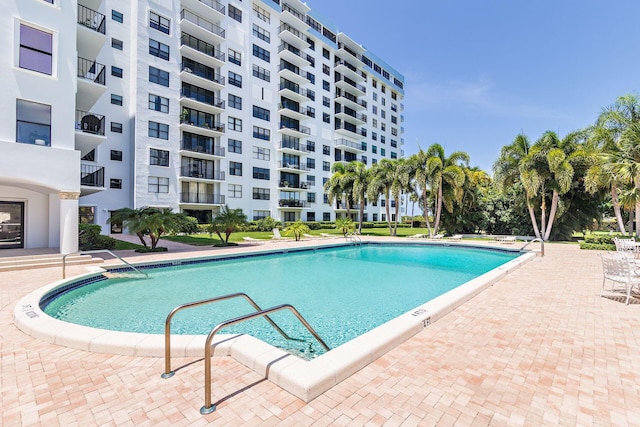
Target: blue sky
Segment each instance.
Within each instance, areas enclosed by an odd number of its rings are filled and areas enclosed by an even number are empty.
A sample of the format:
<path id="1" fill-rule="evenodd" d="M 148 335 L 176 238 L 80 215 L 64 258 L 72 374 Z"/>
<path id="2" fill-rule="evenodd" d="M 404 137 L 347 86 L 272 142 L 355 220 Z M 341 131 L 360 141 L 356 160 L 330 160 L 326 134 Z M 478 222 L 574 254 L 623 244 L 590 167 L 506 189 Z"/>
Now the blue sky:
<path id="1" fill-rule="evenodd" d="M 461 149 L 471 155 L 471 164 L 489 172 L 502 147 L 523 131 L 533 142 L 546 130 L 556 131 L 561 137 L 574 130 L 586 127 L 594 122 L 602 108 L 613 103 L 618 96 L 640 92 L 640 0 L 394 0 L 306 0 L 307 6 L 327 17 L 342 31 L 387 62 L 405 76 L 404 122 L 405 156 L 436 142 L 442 144 L 448 153 Z"/>

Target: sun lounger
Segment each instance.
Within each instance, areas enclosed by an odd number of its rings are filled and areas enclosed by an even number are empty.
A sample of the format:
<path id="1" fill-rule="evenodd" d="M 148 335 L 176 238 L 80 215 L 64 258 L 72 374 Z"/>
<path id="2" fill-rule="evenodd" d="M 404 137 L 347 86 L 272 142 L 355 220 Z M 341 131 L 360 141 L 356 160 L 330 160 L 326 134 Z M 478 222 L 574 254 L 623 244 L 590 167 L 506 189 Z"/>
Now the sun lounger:
<path id="1" fill-rule="evenodd" d="M 408 236 L 406 237 L 410 238 L 424 238 L 429 237 L 425 234 L 417 234 Z"/>
<path id="2" fill-rule="evenodd" d="M 310 239 L 314 239 L 318 237 L 319 236 L 315 236 L 310 234 L 303 233 L 302 236 L 305 238 Z"/>
<path id="3" fill-rule="evenodd" d="M 273 234 L 272 239 L 277 240 L 283 240 L 283 238 L 280 233 L 280 231 L 278 228 L 274 228 L 272 231 Z"/>
<path id="4" fill-rule="evenodd" d="M 498 237 L 497 241 L 501 243 L 505 243 L 510 244 L 516 242 L 516 236 L 502 236 Z"/>
<path id="5" fill-rule="evenodd" d="M 433 235 L 428 237 L 428 239 L 435 240 L 439 240 L 443 239 L 444 235 L 445 234 L 436 234 L 438 235 Z"/>
<path id="6" fill-rule="evenodd" d="M 462 237 L 464 237 L 460 234 L 457 234 L 447 237 L 448 240 L 462 240 Z"/>
<path id="7" fill-rule="evenodd" d="M 249 243 L 254 244 L 263 244 L 264 242 L 263 240 L 257 239 L 250 237 L 246 236 L 248 237 L 243 237 L 243 240 Z"/>
<path id="8" fill-rule="evenodd" d="M 321 236 L 325 238 L 331 238 L 340 237 L 338 236 L 326 233 L 320 233 L 320 237 Z"/>

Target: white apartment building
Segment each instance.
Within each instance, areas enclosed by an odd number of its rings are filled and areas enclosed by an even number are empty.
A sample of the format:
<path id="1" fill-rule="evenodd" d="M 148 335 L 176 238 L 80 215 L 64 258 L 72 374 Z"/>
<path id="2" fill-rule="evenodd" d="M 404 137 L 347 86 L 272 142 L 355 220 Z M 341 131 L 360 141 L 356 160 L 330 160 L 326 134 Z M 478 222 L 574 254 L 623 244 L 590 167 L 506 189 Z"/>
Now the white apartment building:
<path id="1" fill-rule="evenodd" d="M 77 249 L 77 221 L 100 224 L 105 233 L 120 231 L 106 224 L 111 212 L 122 207 L 167 206 L 207 222 L 225 205 L 243 210 L 251 220 L 270 216 L 282 221 L 329 221 L 345 213 L 344 203 L 329 205 L 322 189 L 334 163 L 358 160 L 370 165 L 380 160 L 402 157 L 402 122 L 403 76 L 368 50 L 320 18 L 304 3 L 297 0 L 152 0 L 133 2 L 104 0 L 12 0 L 2 17 L 1 104 L 3 124 L 0 129 L 0 247 L 60 247 L 63 254 Z M 365 221 L 384 221 L 384 200 L 366 204 Z M 357 220 L 357 208 L 350 211 Z"/>

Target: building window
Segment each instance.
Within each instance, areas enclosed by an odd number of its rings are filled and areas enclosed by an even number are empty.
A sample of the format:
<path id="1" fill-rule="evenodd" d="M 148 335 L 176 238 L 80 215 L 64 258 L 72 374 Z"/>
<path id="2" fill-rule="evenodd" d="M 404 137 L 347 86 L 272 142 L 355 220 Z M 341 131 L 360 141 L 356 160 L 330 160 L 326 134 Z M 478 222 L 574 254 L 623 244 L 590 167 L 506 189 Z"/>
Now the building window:
<path id="1" fill-rule="evenodd" d="M 373 114 L 377 114 L 377 106 L 372 106 L 372 112 Z"/>
<path id="2" fill-rule="evenodd" d="M 111 104 L 121 106 L 123 105 L 123 98 L 121 95 L 111 94 Z"/>
<path id="3" fill-rule="evenodd" d="M 394 124 L 397 124 L 397 116 L 393 116 L 392 114 L 391 118 L 391 122 Z"/>
<path id="4" fill-rule="evenodd" d="M 270 42 L 270 32 L 262 28 L 255 24 L 253 24 L 253 35 L 264 41 L 268 43 Z"/>
<path id="5" fill-rule="evenodd" d="M 229 84 L 237 87 L 242 88 L 242 76 L 238 74 L 231 71 L 229 71 L 228 76 L 228 80 Z"/>
<path id="6" fill-rule="evenodd" d="M 253 187 L 253 199 L 256 200 L 270 200 L 270 190 L 267 188 L 259 188 Z"/>
<path id="7" fill-rule="evenodd" d="M 111 40 L 111 44 L 112 48 L 123 51 L 123 41 L 113 38 Z"/>
<path id="8" fill-rule="evenodd" d="M 159 15 L 152 11 L 151 10 L 149 20 L 149 26 L 157 30 L 166 34 L 170 34 L 170 20 Z"/>
<path id="9" fill-rule="evenodd" d="M 229 93 L 228 98 L 228 103 L 229 107 L 241 110 L 242 108 L 242 98 L 238 96 Z"/>
<path id="10" fill-rule="evenodd" d="M 115 10 L 112 10 L 112 20 L 117 21 L 115 22 L 123 23 L 123 13 L 119 12 Z"/>
<path id="11" fill-rule="evenodd" d="M 326 145 L 323 145 L 323 155 L 330 155 L 330 146 Z"/>
<path id="12" fill-rule="evenodd" d="M 381 123 L 381 129 L 382 131 L 386 131 L 386 125 L 385 123 Z"/>
<path id="13" fill-rule="evenodd" d="M 386 149 L 382 148 L 380 150 L 380 154 L 383 158 L 385 155 L 385 150 Z"/>
<path id="14" fill-rule="evenodd" d="M 330 59 L 330 53 L 328 49 L 324 48 L 323 49 L 322 54 L 324 58 L 329 59 Z"/>
<path id="15" fill-rule="evenodd" d="M 372 140 L 377 141 L 377 134 L 376 132 L 372 132 L 371 136 Z"/>
<path id="16" fill-rule="evenodd" d="M 391 131 L 391 132 L 393 136 L 397 136 L 397 132 L 398 133 L 396 128 L 392 128 Z"/>
<path id="17" fill-rule="evenodd" d="M 323 89 L 327 91 L 330 91 L 330 83 L 328 81 L 324 80 L 323 79 L 322 86 L 323 84 Z"/>
<path id="18" fill-rule="evenodd" d="M 110 188 L 113 189 L 121 189 L 122 187 L 122 179 L 111 178 L 110 181 Z"/>
<path id="19" fill-rule="evenodd" d="M 253 126 L 253 137 L 259 139 L 269 141 L 270 139 L 270 130 L 256 126 Z"/>
<path id="20" fill-rule="evenodd" d="M 242 154 L 242 141 L 233 139 L 228 139 L 228 151 L 233 153 Z"/>
<path id="21" fill-rule="evenodd" d="M 307 202 L 311 203 L 315 203 L 316 201 L 316 193 L 310 192 L 311 193 L 307 193 Z"/>
<path id="22" fill-rule="evenodd" d="M 393 159 L 397 159 L 397 153 L 395 152 L 390 152 L 390 158 Z"/>
<path id="23" fill-rule="evenodd" d="M 254 2 L 253 7 L 253 9 L 254 15 L 258 17 L 260 19 L 265 22 L 270 23 L 270 13 L 256 4 Z"/>
<path id="24" fill-rule="evenodd" d="M 228 128 L 235 131 L 242 132 L 242 120 L 238 118 L 230 117 L 228 119 Z"/>
<path id="25" fill-rule="evenodd" d="M 324 64 L 322 66 L 323 70 L 322 70 L 324 74 L 329 75 L 330 75 L 330 67 L 328 65 Z"/>
<path id="26" fill-rule="evenodd" d="M 158 166 L 162 166 L 169 167 L 169 151 L 150 148 L 150 165 Z"/>
<path id="27" fill-rule="evenodd" d="M 373 101 L 376 101 L 377 103 L 378 97 L 377 93 L 373 93 L 372 95 L 373 97 Z"/>
<path id="28" fill-rule="evenodd" d="M 316 180 L 314 175 L 308 175 L 307 178 L 307 183 L 309 187 L 315 186 L 315 184 Z"/>
<path id="29" fill-rule="evenodd" d="M 242 198 L 242 185 L 236 184 L 229 184 L 228 187 L 228 194 L 229 198 Z"/>
<path id="30" fill-rule="evenodd" d="M 324 161 L 323 162 L 323 171 L 330 171 L 330 162 Z"/>
<path id="31" fill-rule="evenodd" d="M 270 111 L 267 109 L 262 108 L 254 105 L 253 108 L 253 117 L 263 120 L 270 121 Z"/>
<path id="32" fill-rule="evenodd" d="M 315 159 L 311 158 L 308 158 L 307 161 L 307 167 L 310 169 L 315 169 Z"/>
<path id="33" fill-rule="evenodd" d="M 169 88 L 169 72 L 150 66 L 149 67 L 149 81 Z"/>
<path id="34" fill-rule="evenodd" d="M 270 170 L 266 168 L 263 168 L 253 167 L 253 178 L 256 179 L 269 180 L 270 178 Z"/>
<path id="35" fill-rule="evenodd" d="M 169 112 L 169 99 L 167 98 L 152 94 L 149 94 L 149 109 L 152 110 L 167 113 Z"/>
<path id="36" fill-rule="evenodd" d="M 52 34 L 21 24 L 20 28 L 19 67 L 22 68 L 50 75 L 52 74 L 53 60 L 52 47 L 53 41 Z"/>
<path id="37" fill-rule="evenodd" d="M 122 133 L 123 131 L 123 127 L 122 123 L 115 122 L 111 122 L 110 127 L 111 132 L 118 133 Z"/>
<path id="38" fill-rule="evenodd" d="M 118 150 L 117 150 L 110 150 L 110 160 L 115 161 L 122 161 L 122 156 L 123 158 L 122 151 Z"/>
<path id="39" fill-rule="evenodd" d="M 377 147 L 376 145 L 372 145 L 371 147 L 372 151 L 373 154 L 377 154 Z"/>
<path id="40" fill-rule="evenodd" d="M 169 178 L 165 177 L 159 177 L 150 176 L 148 179 L 148 193 L 169 193 Z"/>
<path id="41" fill-rule="evenodd" d="M 80 206 L 79 209 L 79 223 L 82 224 L 95 224 L 95 206 Z"/>
<path id="42" fill-rule="evenodd" d="M 310 152 L 315 152 L 315 141 L 312 141 L 308 140 L 307 143 L 307 150 Z"/>
<path id="43" fill-rule="evenodd" d="M 385 144 L 386 142 L 386 138 L 383 134 L 382 136 L 381 134 L 380 139 L 381 144 Z"/>
<path id="44" fill-rule="evenodd" d="M 169 60 L 170 56 L 170 48 L 168 45 L 164 44 L 150 38 L 149 43 L 149 53 L 153 56 L 158 57 L 165 60 Z"/>
<path id="45" fill-rule="evenodd" d="M 269 161 L 270 159 L 270 150 L 267 148 L 260 147 L 254 146 L 253 149 L 253 158 L 261 160 L 265 160 Z"/>
<path id="46" fill-rule="evenodd" d="M 386 114 L 385 110 L 381 110 L 381 118 L 384 118 L 382 119 L 386 118 Z M 384 97 L 383 100 L 384 101 Z M 382 103 L 384 104 L 384 102 Z"/>
<path id="47" fill-rule="evenodd" d="M 243 163 L 230 161 L 229 164 L 229 174 L 231 175 L 238 176 L 242 176 L 242 164 Z"/>
<path id="48" fill-rule="evenodd" d="M 255 44 L 253 44 L 253 56 L 254 56 L 267 62 L 270 62 L 270 52 Z"/>
<path id="49" fill-rule="evenodd" d="M 255 64 L 253 64 L 253 76 L 259 78 L 268 82 L 270 82 L 270 71 Z"/>
<path id="50" fill-rule="evenodd" d="M 323 114 L 323 122 L 328 123 L 330 123 L 330 114 L 325 112 Z"/>
<path id="51" fill-rule="evenodd" d="M 331 221 L 331 217 L 329 212 L 323 212 L 323 221 Z"/>
<path id="52" fill-rule="evenodd" d="M 323 106 L 330 108 L 330 98 L 328 97 L 323 96 Z"/>
<path id="53" fill-rule="evenodd" d="M 16 141 L 22 143 L 33 144 L 47 146 L 51 146 L 51 106 L 49 105 L 22 100 L 17 100 L 16 115 L 16 122 L 17 128 Z"/>
<path id="54" fill-rule="evenodd" d="M 237 21 L 241 23 L 242 21 L 242 11 L 239 9 L 230 4 L 228 6 L 228 16 Z"/>
<path id="55" fill-rule="evenodd" d="M 315 213 L 313 212 L 307 212 L 306 215 L 306 221 L 310 222 L 315 221 Z"/>
<path id="56" fill-rule="evenodd" d="M 123 76 L 123 69 L 119 67 L 113 66 L 111 66 L 111 75 L 118 78 L 122 78 Z"/>
<path id="57" fill-rule="evenodd" d="M 169 125 L 155 122 L 149 120 L 148 129 L 148 136 L 151 137 L 165 140 L 169 140 Z"/>
<path id="58" fill-rule="evenodd" d="M 258 221 L 266 218 L 270 216 L 270 211 L 266 210 L 254 210 L 253 213 L 253 219 L 254 221 Z M 255 3 L 254 6 L 255 8 Z"/>
<path id="59" fill-rule="evenodd" d="M 228 49 L 228 61 L 239 66 L 241 66 L 241 54 L 238 52 L 234 50 L 230 49 Z"/>
<path id="60" fill-rule="evenodd" d="M 306 72 L 306 77 L 309 82 L 313 84 L 315 84 L 315 75 L 309 72 Z"/>

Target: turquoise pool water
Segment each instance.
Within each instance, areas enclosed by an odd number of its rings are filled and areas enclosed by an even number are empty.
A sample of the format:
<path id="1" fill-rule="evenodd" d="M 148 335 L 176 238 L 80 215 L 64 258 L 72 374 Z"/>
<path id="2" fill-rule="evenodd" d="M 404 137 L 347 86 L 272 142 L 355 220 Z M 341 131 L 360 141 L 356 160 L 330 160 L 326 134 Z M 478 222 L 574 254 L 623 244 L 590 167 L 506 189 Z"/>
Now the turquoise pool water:
<path id="1" fill-rule="evenodd" d="M 173 308 L 185 303 L 237 292 L 245 292 L 264 308 L 286 303 L 294 305 L 332 349 L 518 256 L 516 253 L 454 247 L 401 245 L 362 245 L 195 264 L 149 270 L 150 279 L 109 279 L 86 285 L 65 293 L 48 303 L 44 309 L 47 314 L 58 319 L 95 328 L 141 333 L 162 334 L 166 317 Z M 263 319 L 257 319 L 225 329 L 222 333 L 247 333 L 276 346 L 304 354 L 321 353 L 321 348 L 290 312 L 273 313 L 272 318 L 286 333 L 303 341 L 286 341 Z M 224 301 L 183 311 L 176 315 L 172 323 L 172 334 L 207 334 L 218 323 L 255 310 L 243 299 Z"/>

